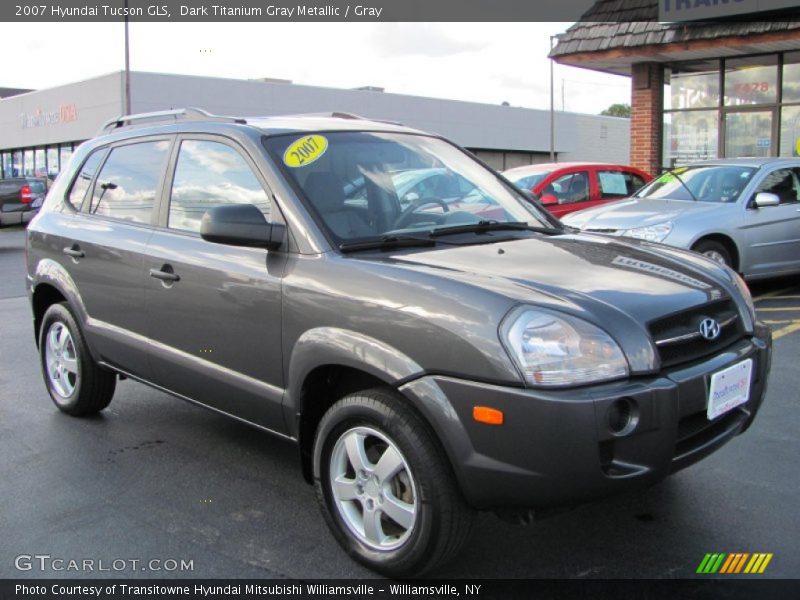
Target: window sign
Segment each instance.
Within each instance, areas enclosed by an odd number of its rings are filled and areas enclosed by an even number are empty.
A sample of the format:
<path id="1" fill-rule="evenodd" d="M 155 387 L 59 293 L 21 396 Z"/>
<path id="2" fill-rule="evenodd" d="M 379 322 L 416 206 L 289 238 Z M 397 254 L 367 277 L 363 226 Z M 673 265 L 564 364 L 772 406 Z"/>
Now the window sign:
<path id="1" fill-rule="evenodd" d="M 678 112 L 665 115 L 664 132 L 664 158 L 667 165 L 683 164 L 699 160 L 717 158 L 718 130 L 717 111 L 693 111 L 682 113 Z"/>
<path id="2" fill-rule="evenodd" d="M 726 106 L 736 106 L 771 103 L 775 103 L 777 99 L 777 56 L 739 59 L 726 61 L 724 102 Z"/>
<path id="3" fill-rule="evenodd" d="M 624 196 L 628 194 L 628 188 L 625 176 L 622 172 L 604 171 L 600 171 L 598 174 L 602 195 L 617 195 Z"/>

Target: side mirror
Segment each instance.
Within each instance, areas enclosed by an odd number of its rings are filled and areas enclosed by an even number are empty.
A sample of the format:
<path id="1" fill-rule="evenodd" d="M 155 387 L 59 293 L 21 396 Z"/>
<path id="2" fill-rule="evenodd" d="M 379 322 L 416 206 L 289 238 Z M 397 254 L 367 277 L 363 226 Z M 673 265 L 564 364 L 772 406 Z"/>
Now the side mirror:
<path id="1" fill-rule="evenodd" d="M 278 249 L 284 241 L 286 229 L 284 225 L 276 223 L 268 223 L 260 210 L 251 204 L 229 204 L 215 207 L 206 211 L 202 218 L 200 232 L 202 239 L 211 242 L 235 246 L 256 247 L 272 250 Z"/>
<path id="2" fill-rule="evenodd" d="M 555 205 L 559 203 L 559 199 L 555 195 L 551 194 L 545 194 L 541 196 L 540 201 L 545 205 Z"/>
<path id="3" fill-rule="evenodd" d="M 754 204 L 757 207 L 761 208 L 771 206 L 776 206 L 780 204 L 780 197 L 774 193 L 766 192 L 760 192 L 756 194 Z"/>

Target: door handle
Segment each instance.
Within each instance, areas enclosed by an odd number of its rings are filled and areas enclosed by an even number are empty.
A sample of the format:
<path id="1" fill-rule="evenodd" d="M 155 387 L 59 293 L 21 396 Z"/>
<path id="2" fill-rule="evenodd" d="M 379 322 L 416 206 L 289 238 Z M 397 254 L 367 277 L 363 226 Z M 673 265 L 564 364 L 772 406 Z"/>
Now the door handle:
<path id="1" fill-rule="evenodd" d="M 85 254 L 80 248 L 77 244 L 74 244 L 70 247 L 65 247 L 62 253 L 73 258 L 81 258 L 85 257 Z"/>
<path id="2" fill-rule="evenodd" d="M 172 268 L 168 265 L 164 265 L 161 270 L 153 268 L 149 270 L 149 275 L 154 278 L 167 282 L 175 282 L 180 281 L 180 276 L 172 271 Z"/>

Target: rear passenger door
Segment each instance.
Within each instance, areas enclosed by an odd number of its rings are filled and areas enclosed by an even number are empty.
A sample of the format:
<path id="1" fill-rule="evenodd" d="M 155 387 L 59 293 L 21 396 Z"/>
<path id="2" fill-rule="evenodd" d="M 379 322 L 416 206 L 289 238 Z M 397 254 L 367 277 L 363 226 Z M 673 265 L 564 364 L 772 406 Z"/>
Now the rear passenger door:
<path id="1" fill-rule="evenodd" d="M 88 157 L 68 193 L 68 201 L 75 207 L 80 207 L 80 212 L 60 229 L 63 233 L 57 249 L 62 256 L 62 262 L 77 285 L 88 316 L 85 331 L 100 359 L 138 377 L 149 378 L 148 346 L 144 305 L 144 253 L 153 228 L 155 201 L 161 189 L 172 139 L 161 137 L 136 140 L 97 150 Z"/>
<path id="2" fill-rule="evenodd" d="M 201 218 L 209 208 L 223 204 L 252 203 L 260 209 L 268 220 L 283 221 L 272 203 L 272 196 L 254 163 L 243 148 L 228 138 L 200 135 L 180 136 L 175 148 L 158 227 L 150 241 L 144 266 L 149 335 L 153 345 L 151 359 L 154 382 L 182 396 L 279 432 L 286 432 L 282 410 L 283 376 L 281 345 L 281 284 L 286 258 L 286 252 L 223 245 L 204 241 L 199 234 Z"/>

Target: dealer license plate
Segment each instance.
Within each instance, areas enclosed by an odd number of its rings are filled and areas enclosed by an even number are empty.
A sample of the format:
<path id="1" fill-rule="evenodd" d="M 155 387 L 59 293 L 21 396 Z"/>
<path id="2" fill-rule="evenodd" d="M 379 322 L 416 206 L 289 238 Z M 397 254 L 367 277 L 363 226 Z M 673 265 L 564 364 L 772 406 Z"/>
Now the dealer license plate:
<path id="1" fill-rule="evenodd" d="M 740 405 L 747 402 L 750 394 L 753 359 L 747 359 L 712 375 L 710 385 L 707 412 L 707 419 L 712 420 Z"/>

